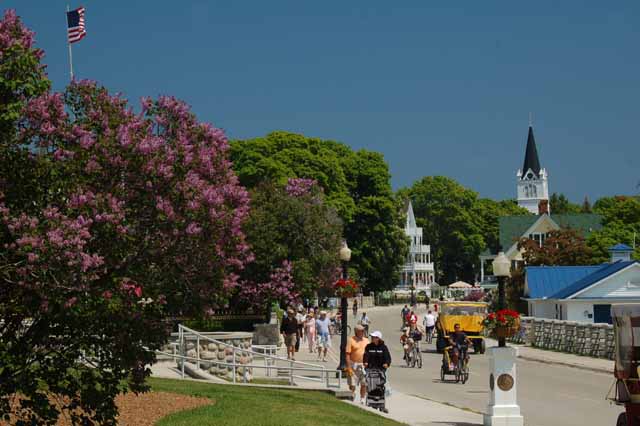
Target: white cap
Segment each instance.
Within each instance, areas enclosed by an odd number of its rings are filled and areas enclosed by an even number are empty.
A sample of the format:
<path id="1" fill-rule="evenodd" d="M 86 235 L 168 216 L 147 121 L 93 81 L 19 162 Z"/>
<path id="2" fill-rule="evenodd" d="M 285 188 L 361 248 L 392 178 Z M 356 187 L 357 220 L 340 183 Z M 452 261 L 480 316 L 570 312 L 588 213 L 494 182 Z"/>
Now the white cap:
<path id="1" fill-rule="evenodd" d="M 382 333 L 379 331 L 375 331 L 371 333 L 371 337 L 376 337 L 382 339 Z"/>

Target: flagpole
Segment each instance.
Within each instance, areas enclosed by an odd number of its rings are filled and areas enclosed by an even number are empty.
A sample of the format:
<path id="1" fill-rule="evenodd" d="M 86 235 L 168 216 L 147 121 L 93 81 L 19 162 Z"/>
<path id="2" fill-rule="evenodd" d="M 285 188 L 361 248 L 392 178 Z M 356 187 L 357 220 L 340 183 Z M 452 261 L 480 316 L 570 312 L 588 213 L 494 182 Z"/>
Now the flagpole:
<path id="1" fill-rule="evenodd" d="M 67 38 L 69 55 L 70 73 L 70 77 L 72 82 L 74 78 L 73 68 L 72 49 L 72 48 L 71 44 L 69 40 L 68 31 L 68 21 L 67 22 Z M 67 14 L 70 10 L 69 6 L 67 3 Z M 67 19 L 68 20 L 68 14 L 66 17 Z"/>

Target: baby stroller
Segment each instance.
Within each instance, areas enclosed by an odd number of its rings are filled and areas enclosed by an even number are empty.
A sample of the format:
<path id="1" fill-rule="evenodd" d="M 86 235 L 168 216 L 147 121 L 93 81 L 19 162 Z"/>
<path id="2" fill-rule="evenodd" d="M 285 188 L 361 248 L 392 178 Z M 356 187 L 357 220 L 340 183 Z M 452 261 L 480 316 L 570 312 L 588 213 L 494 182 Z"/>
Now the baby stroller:
<path id="1" fill-rule="evenodd" d="M 366 374 L 367 397 L 367 401 L 366 405 L 370 407 L 384 412 L 388 412 L 385 406 L 386 402 L 385 397 L 385 393 L 386 375 L 383 369 L 367 369 Z"/>

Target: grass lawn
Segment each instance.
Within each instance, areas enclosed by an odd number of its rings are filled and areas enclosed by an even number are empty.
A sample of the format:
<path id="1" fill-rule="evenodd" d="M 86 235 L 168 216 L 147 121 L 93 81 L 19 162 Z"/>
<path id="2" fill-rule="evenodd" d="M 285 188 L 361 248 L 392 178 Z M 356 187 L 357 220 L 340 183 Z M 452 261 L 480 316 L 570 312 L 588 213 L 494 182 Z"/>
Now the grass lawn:
<path id="1" fill-rule="evenodd" d="M 152 390 L 177 393 L 210 398 L 215 400 L 215 404 L 169 415 L 158 422 L 156 426 L 228 426 L 306 426 L 317 425 L 321 426 L 346 425 L 352 426 L 363 425 L 400 426 L 401 423 L 389 420 L 340 401 L 330 394 L 301 390 L 285 390 L 224 385 L 165 379 L 150 379 Z"/>

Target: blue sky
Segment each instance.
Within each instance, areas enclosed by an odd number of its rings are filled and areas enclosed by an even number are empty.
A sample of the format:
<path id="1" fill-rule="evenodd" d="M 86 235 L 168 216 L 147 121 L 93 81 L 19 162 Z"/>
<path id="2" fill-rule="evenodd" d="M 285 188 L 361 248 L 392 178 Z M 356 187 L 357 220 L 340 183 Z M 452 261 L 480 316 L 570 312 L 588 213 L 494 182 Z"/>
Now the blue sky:
<path id="1" fill-rule="evenodd" d="M 425 175 L 447 175 L 487 197 L 500 199 L 515 197 L 515 172 L 523 162 L 529 111 L 534 113 L 534 128 L 542 165 L 550 173 L 550 191 L 564 193 L 577 203 L 587 194 L 592 200 L 603 195 L 636 193 L 640 175 L 640 4 L 637 0 L 605 1 L 543 0 L 532 2 L 483 1 L 435 2 L 420 0 L 391 1 L 284 0 L 261 1 L 159 0 L 70 2 L 71 7 L 85 5 L 88 37 L 73 46 L 76 77 L 94 79 L 134 101 L 145 95 L 171 94 L 188 102 L 200 118 L 226 130 L 230 138 L 252 138 L 280 129 L 341 141 L 357 149 L 363 148 L 382 152 L 389 163 L 395 188 L 406 186 Z M 65 2 L 56 0 L 1 0 L 0 8 L 15 8 L 29 27 L 36 31 L 38 45 L 45 49 L 49 75 L 58 91 L 68 82 L 68 61 L 65 30 Z"/>

